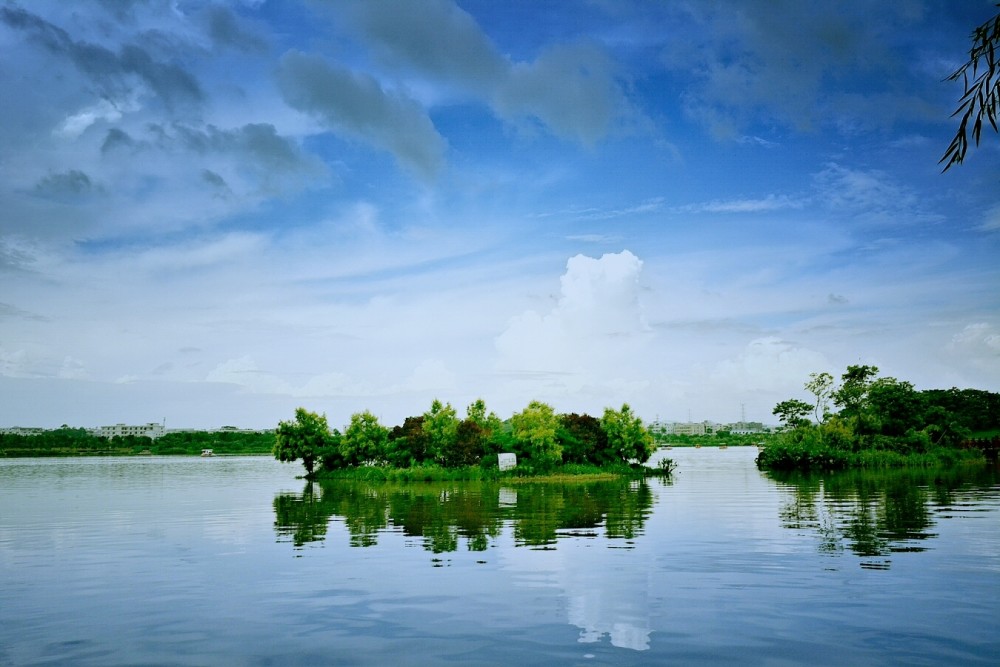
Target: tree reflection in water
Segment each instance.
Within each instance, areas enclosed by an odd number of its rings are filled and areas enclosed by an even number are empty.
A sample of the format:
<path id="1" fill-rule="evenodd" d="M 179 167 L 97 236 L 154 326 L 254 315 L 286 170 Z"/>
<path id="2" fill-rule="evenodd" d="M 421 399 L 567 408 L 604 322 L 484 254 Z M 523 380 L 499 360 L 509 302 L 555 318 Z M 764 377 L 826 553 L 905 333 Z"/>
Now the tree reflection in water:
<path id="1" fill-rule="evenodd" d="M 645 481 L 626 480 L 556 483 L 519 483 L 514 485 L 474 482 L 415 483 L 374 483 L 353 481 L 325 480 L 307 484 L 301 494 L 283 493 L 274 498 L 275 530 L 279 541 L 290 541 L 297 547 L 324 540 L 330 520 L 340 516 L 349 533 L 351 546 L 364 547 L 376 545 L 379 533 L 397 530 L 408 536 L 421 538 L 426 549 L 436 553 L 457 551 L 463 543 L 469 551 L 483 551 L 500 535 L 505 524 L 511 525 L 516 544 L 536 548 L 552 548 L 561 537 L 597 537 L 601 528 L 606 539 L 621 540 L 624 547 L 641 532 L 653 504 L 653 495 Z"/>
<path id="2" fill-rule="evenodd" d="M 949 469 L 912 469 L 856 470 L 826 474 L 794 472 L 772 472 L 767 475 L 792 492 L 781 507 L 780 517 L 783 527 L 791 529 L 815 531 L 820 539 L 819 550 L 833 554 L 849 551 L 866 559 L 861 562 L 862 568 L 887 569 L 891 562 L 887 557 L 893 553 L 925 550 L 924 541 L 937 536 L 933 531 L 937 518 L 954 513 L 973 494 L 996 483 L 996 470 L 974 466 Z"/>

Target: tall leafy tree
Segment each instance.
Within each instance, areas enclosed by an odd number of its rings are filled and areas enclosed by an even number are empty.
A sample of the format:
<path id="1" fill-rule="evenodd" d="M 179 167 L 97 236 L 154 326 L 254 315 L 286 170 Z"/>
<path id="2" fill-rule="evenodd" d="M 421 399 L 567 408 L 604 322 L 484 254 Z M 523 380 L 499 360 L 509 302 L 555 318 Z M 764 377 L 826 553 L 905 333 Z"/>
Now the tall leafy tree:
<path id="1" fill-rule="evenodd" d="M 492 411 L 487 412 L 487 408 L 483 399 L 479 398 L 474 401 L 467 407 L 466 414 L 468 419 L 478 424 L 487 432 L 495 432 L 502 429 L 502 420 Z"/>
<path id="2" fill-rule="evenodd" d="M 387 450 L 389 431 L 371 411 L 366 410 L 362 412 L 354 413 L 340 440 L 339 452 L 347 465 L 356 466 L 371 463 L 381 463 L 387 461 Z"/>
<path id="3" fill-rule="evenodd" d="M 530 402 L 524 410 L 511 416 L 512 437 L 521 454 L 543 468 L 553 466 L 561 462 L 562 454 L 560 445 L 556 437 L 559 421 L 551 405 L 535 400 Z"/>
<path id="4" fill-rule="evenodd" d="M 926 425 L 927 400 L 909 382 L 890 377 L 876 379 L 869 388 L 866 409 L 870 416 L 870 422 L 879 434 L 892 437 L 901 436 L 912 430 L 922 430 Z"/>
<path id="5" fill-rule="evenodd" d="M 835 405 L 842 408 L 841 413 L 844 417 L 856 418 L 860 417 L 863 408 L 872 382 L 879 372 L 878 367 L 867 365 L 849 365 L 842 377 L 842 384 L 832 395 Z"/>
<path id="6" fill-rule="evenodd" d="M 477 464 L 482 458 L 485 452 L 487 440 L 487 434 L 484 428 L 476 421 L 469 419 L 465 419 L 459 423 L 453 444 L 447 452 L 445 465 L 454 466 L 465 466 Z"/>
<path id="7" fill-rule="evenodd" d="M 814 411 L 814 415 L 817 423 L 821 423 L 826 420 L 827 416 L 828 406 L 834 391 L 834 379 L 831 374 L 824 372 L 818 373 L 810 373 L 810 379 L 805 384 L 806 390 L 813 394 L 815 400 Z"/>
<path id="8" fill-rule="evenodd" d="M 468 406 L 467 405 L 466 414 L 467 419 L 471 420 L 485 427 L 488 418 L 487 409 L 485 402 L 482 398 L 478 398 Z M 490 412 L 490 416 L 496 416 L 491 413 Z"/>
<path id="9" fill-rule="evenodd" d="M 788 399 L 777 404 L 772 412 L 786 428 L 792 428 L 809 423 L 805 416 L 811 412 L 814 407 L 803 401 L 796 399 Z"/>
<path id="10" fill-rule="evenodd" d="M 453 446 L 456 437 L 459 421 L 455 410 L 450 403 L 444 404 L 438 399 L 434 399 L 429 410 L 423 414 L 423 429 L 428 440 L 427 445 L 429 457 L 437 463 L 443 464 L 448 456 L 449 449 Z"/>
<path id="11" fill-rule="evenodd" d="M 320 415 L 300 407 L 295 410 L 295 420 L 280 422 L 275 432 L 275 442 L 273 452 L 276 459 L 283 462 L 302 460 L 307 476 L 311 476 L 318 461 L 328 453 L 333 441 L 333 435 L 330 431 L 325 415 Z"/>
<path id="12" fill-rule="evenodd" d="M 480 398 L 469 405 L 466 412 L 468 420 L 478 424 L 481 428 L 485 437 L 484 448 L 484 453 L 495 453 L 500 451 L 504 437 L 504 425 L 501 419 L 492 411 L 487 412 L 486 403 Z"/>
<path id="13" fill-rule="evenodd" d="M 610 462 L 608 443 L 608 437 L 601 425 L 601 421 L 591 415 L 571 413 L 559 416 L 560 426 L 557 435 L 562 448 L 563 463 L 589 463 L 599 465 Z"/>
<path id="14" fill-rule="evenodd" d="M 655 450 L 655 445 L 652 435 L 645 426 L 640 418 L 633 413 L 631 407 L 627 404 L 623 404 L 620 410 L 605 408 L 601 421 L 602 428 L 607 435 L 608 449 L 613 460 L 620 462 L 630 462 L 635 461 L 641 463 L 647 461 Z"/>
<path id="15" fill-rule="evenodd" d="M 422 415 L 406 417 L 402 425 L 393 427 L 389 434 L 388 453 L 389 462 L 398 467 L 408 467 L 412 465 L 421 463 L 428 459 L 429 439 L 423 428 L 424 417 Z"/>

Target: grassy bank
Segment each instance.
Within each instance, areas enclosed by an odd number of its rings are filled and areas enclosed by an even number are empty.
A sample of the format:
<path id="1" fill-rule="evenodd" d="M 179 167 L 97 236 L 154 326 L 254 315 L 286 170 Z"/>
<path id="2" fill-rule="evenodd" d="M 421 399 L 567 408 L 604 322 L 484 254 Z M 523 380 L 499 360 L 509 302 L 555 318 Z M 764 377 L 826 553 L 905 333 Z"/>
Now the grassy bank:
<path id="1" fill-rule="evenodd" d="M 822 444 L 778 441 L 768 445 L 757 457 L 757 467 L 769 470 L 839 470 L 852 468 L 877 469 L 909 467 L 922 468 L 948 467 L 958 464 L 981 464 L 987 462 L 982 452 L 975 449 L 961 449 L 949 447 L 933 447 L 923 451 L 900 452 L 887 449 L 865 449 L 853 451 Z"/>

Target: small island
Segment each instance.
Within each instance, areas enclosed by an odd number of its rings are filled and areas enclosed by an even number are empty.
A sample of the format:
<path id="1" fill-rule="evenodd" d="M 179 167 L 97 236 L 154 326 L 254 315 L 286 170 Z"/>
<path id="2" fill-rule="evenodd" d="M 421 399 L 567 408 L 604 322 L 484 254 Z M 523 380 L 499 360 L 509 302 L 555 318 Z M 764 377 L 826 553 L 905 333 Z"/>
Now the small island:
<path id="1" fill-rule="evenodd" d="M 298 407 L 293 420 L 280 422 L 276 430 L 274 456 L 283 462 L 302 461 L 308 478 L 341 477 L 375 480 L 468 480 L 571 475 L 575 476 L 670 475 L 674 462 L 665 458 L 656 468 L 644 466 L 656 449 L 652 434 L 626 403 L 620 409 L 606 408 L 600 419 L 586 414 L 557 414 L 549 404 L 535 400 L 505 421 L 488 411 L 482 398 L 467 406 L 465 419 L 460 419 L 454 407 L 435 399 L 425 413 L 405 418 L 403 424 L 390 428 L 382 425 L 374 414 L 367 410 L 353 414 L 343 432 L 329 427 L 325 416 Z M 500 466 L 501 458 L 516 461 L 516 467 Z"/>
<path id="2" fill-rule="evenodd" d="M 995 461 L 1000 440 L 1000 394 L 974 389 L 916 390 L 912 383 L 891 377 L 878 377 L 879 368 L 869 365 L 852 365 L 847 367 L 838 385 L 829 373 L 812 373 L 804 387 L 813 400 L 789 399 L 778 404 L 772 412 L 782 421 L 782 429 L 762 450 L 757 459 L 758 467 L 768 470 L 831 470 L 851 468 L 934 467 L 986 462 L 987 458 Z"/>

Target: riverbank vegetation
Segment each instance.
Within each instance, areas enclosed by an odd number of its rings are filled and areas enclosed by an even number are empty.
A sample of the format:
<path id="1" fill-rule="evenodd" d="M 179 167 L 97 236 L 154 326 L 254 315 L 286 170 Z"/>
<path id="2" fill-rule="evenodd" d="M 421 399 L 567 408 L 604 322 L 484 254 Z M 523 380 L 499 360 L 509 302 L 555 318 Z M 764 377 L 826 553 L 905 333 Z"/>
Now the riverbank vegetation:
<path id="1" fill-rule="evenodd" d="M 729 431 L 721 430 L 714 433 L 698 434 L 681 434 L 663 433 L 653 434 L 657 445 L 667 447 L 725 447 L 762 446 L 775 440 L 777 434 L 770 432 L 748 433 L 733 433 Z"/>
<path id="2" fill-rule="evenodd" d="M 873 365 L 848 366 L 838 385 L 829 373 L 813 373 L 804 385 L 812 400 L 789 399 L 778 404 L 773 410 L 784 426 L 777 437 L 763 449 L 757 459 L 759 468 L 774 470 L 811 469 L 882 468 L 909 466 L 929 467 L 984 461 L 984 450 L 976 442 L 1000 428 L 1000 394 L 971 389 L 917 391 L 911 383 L 890 377 L 878 377 L 879 369 Z"/>
<path id="3" fill-rule="evenodd" d="M 259 431 L 225 430 L 213 431 L 180 431 L 167 433 L 155 439 L 143 436 L 125 436 L 108 438 L 95 435 L 86 429 L 64 426 L 58 429 L 42 430 L 32 434 L 0 433 L 0 457 L 36 457 L 109 455 L 114 456 L 147 455 L 198 455 L 205 449 L 211 449 L 216 455 L 266 455 L 271 453 L 274 443 L 274 434 L 273 430 Z"/>
<path id="4" fill-rule="evenodd" d="M 669 460 L 654 469 L 642 466 L 656 450 L 652 435 L 626 403 L 619 409 L 607 408 L 600 419 L 586 414 L 557 414 L 550 405 L 536 400 L 506 420 L 502 420 L 479 399 L 468 406 L 463 420 L 451 405 L 435 399 L 426 413 L 406 418 L 400 426 L 385 427 L 369 410 L 353 414 L 343 431 L 330 428 L 324 416 L 299 407 L 293 420 L 280 422 L 275 433 L 274 456 L 281 461 L 302 461 L 308 477 L 345 477 L 359 479 L 424 480 L 474 480 L 562 475 L 669 474 L 674 468 Z M 516 455 L 517 467 L 501 471 L 500 454 L 509 453 Z"/>

